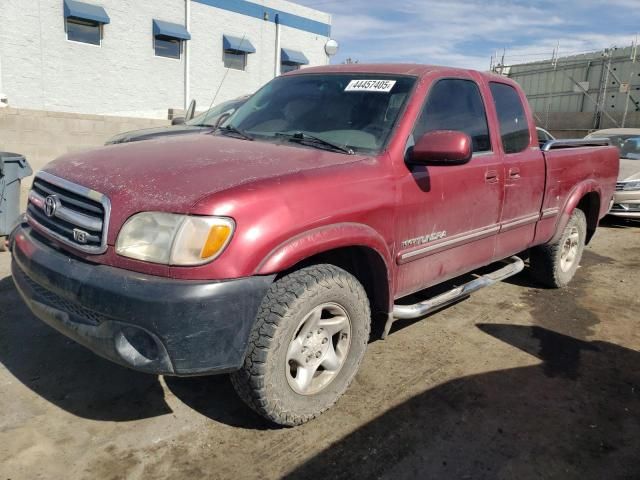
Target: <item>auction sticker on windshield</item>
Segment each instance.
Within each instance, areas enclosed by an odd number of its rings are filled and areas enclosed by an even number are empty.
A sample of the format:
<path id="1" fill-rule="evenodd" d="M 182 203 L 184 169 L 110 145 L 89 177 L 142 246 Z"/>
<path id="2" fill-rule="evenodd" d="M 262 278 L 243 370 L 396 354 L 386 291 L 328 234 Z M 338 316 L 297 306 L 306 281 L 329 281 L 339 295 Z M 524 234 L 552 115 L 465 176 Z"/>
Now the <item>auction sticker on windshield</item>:
<path id="1" fill-rule="evenodd" d="M 363 79 L 361 80 L 351 80 L 345 89 L 345 91 L 357 91 L 380 92 L 386 93 L 391 91 L 396 82 L 395 80 L 375 80 Z"/>

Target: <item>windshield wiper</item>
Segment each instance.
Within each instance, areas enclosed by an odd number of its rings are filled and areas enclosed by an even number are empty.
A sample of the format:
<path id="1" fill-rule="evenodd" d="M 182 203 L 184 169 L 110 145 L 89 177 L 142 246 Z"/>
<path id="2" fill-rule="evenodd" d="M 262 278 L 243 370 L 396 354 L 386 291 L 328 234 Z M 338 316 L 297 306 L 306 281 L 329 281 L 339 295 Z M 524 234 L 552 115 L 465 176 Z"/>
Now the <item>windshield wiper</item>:
<path id="1" fill-rule="evenodd" d="M 348 146 L 335 143 L 326 140 L 303 132 L 296 132 L 292 134 L 283 132 L 276 132 L 274 136 L 281 137 L 286 137 L 289 141 L 308 144 L 311 146 L 325 147 L 351 155 L 356 153 Z"/>
<path id="2" fill-rule="evenodd" d="M 246 133 L 242 130 L 230 124 L 229 124 L 223 127 L 217 127 L 216 131 L 220 131 L 228 133 L 232 133 L 246 140 L 254 141 L 254 137 Z"/>

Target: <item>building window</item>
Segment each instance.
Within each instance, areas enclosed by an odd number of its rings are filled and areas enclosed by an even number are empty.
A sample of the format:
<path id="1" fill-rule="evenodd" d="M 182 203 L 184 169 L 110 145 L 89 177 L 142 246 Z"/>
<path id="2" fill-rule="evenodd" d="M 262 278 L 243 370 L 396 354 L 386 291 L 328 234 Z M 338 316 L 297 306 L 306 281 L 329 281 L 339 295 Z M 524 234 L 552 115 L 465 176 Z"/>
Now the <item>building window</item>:
<path id="1" fill-rule="evenodd" d="M 247 55 L 245 52 L 230 50 L 225 50 L 223 53 L 223 59 L 225 68 L 229 68 L 243 71 L 246 69 Z"/>
<path id="2" fill-rule="evenodd" d="M 101 45 L 103 29 L 103 25 L 110 23 L 110 19 L 104 8 L 97 5 L 88 4 L 75 0 L 64 0 L 63 7 L 65 22 L 65 28 L 68 40 L 95 45 Z"/>
<path id="3" fill-rule="evenodd" d="M 247 65 L 247 55 L 257 51 L 249 39 L 245 37 L 235 37 L 228 35 L 223 35 L 223 61 L 225 68 L 234 69 L 244 71 Z"/>
<path id="4" fill-rule="evenodd" d="M 154 45 L 155 55 L 157 56 L 176 59 L 181 59 L 182 41 L 176 38 L 161 35 L 157 35 L 154 39 Z"/>
<path id="5" fill-rule="evenodd" d="M 302 52 L 294 50 L 282 48 L 281 51 L 281 74 L 300 69 L 302 65 L 308 65 L 309 61 L 305 55 Z"/>
<path id="6" fill-rule="evenodd" d="M 183 25 L 163 21 L 154 19 L 152 23 L 154 39 L 154 47 L 155 55 L 161 57 L 177 59 L 181 59 L 182 47 L 182 43 L 191 39 L 191 35 Z"/>
<path id="7" fill-rule="evenodd" d="M 292 71 L 299 70 L 301 65 L 297 64 L 281 63 L 281 74 L 283 74 Z"/>
<path id="8" fill-rule="evenodd" d="M 67 39 L 71 41 L 85 43 L 95 45 L 101 45 L 102 33 L 102 25 L 99 23 L 94 21 L 74 18 L 66 18 L 66 25 Z"/>

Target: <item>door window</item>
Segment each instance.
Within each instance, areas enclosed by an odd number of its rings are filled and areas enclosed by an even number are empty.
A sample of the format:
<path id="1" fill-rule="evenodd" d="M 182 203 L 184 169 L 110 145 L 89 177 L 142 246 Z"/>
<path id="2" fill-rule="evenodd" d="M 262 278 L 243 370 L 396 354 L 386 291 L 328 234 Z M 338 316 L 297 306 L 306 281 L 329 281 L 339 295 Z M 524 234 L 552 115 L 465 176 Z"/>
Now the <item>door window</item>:
<path id="1" fill-rule="evenodd" d="M 422 113 L 414 129 L 414 141 L 418 140 L 423 134 L 437 130 L 452 130 L 465 132 L 472 138 L 473 152 L 482 152 L 491 150 L 490 138 L 484 105 L 479 89 L 475 82 L 469 80 L 455 79 L 444 79 L 439 81 L 432 87 Z"/>

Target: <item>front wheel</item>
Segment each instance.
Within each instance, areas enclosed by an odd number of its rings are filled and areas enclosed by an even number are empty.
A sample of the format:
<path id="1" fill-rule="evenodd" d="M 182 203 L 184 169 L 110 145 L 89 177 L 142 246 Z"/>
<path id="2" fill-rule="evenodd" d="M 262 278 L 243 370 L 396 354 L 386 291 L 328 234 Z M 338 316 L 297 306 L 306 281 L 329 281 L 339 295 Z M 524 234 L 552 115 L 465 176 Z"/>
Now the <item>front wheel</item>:
<path id="1" fill-rule="evenodd" d="M 531 271 L 536 280 L 545 285 L 554 288 L 561 288 L 567 285 L 572 279 L 579 265 L 585 245 L 587 224 L 585 215 L 580 209 L 575 209 L 559 240 L 555 243 L 534 247 L 531 251 L 530 259 Z"/>
<path id="2" fill-rule="evenodd" d="M 346 390 L 353 379 L 363 358 L 370 333 L 370 307 L 366 292 L 357 279 L 344 270 L 332 265 L 316 265 L 301 269 L 281 278 L 272 285 L 263 302 L 251 335 L 248 351 L 242 368 L 230 376 L 238 394 L 253 410 L 277 424 L 288 426 L 298 425 L 310 420 L 332 406 Z"/>

